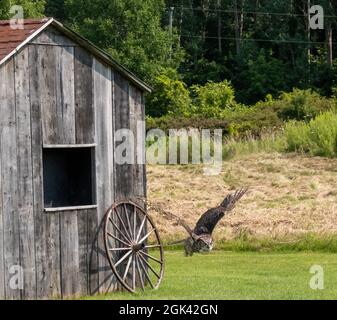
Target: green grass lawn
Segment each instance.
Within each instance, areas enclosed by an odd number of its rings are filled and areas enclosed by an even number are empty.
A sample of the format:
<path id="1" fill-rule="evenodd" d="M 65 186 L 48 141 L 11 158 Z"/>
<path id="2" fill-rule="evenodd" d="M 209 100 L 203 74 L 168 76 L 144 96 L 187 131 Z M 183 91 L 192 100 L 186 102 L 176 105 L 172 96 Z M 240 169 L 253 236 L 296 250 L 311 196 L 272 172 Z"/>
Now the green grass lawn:
<path id="1" fill-rule="evenodd" d="M 152 299 L 175 299 L 179 300 L 210 299 L 337 299 L 337 255 L 332 253 L 313 253 L 309 252 L 289 253 L 230 252 L 220 251 L 215 251 L 209 254 L 195 255 L 190 258 L 185 258 L 181 251 L 167 251 L 166 256 L 166 267 L 165 276 L 161 287 L 157 290 L 133 295 L 128 293 L 116 293 L 105 296 L 93 297 L 88 299 L 137 299 L 141 300 Z M 309 273 L 312 265 L 321 265 L 324 269 L 324 290 L 312 290 L 309 285 L 310 280 L 313 275 Z"/>

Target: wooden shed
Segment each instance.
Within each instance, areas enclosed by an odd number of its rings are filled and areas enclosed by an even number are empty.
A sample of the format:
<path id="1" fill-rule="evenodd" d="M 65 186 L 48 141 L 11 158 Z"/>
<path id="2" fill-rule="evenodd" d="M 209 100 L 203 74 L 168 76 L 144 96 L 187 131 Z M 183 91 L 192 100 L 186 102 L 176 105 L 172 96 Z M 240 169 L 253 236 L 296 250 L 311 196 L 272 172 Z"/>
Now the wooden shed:
<path id="1" fill-rule="evenodd" d="M 37 20 L 25 20 L 24 29 L 13 29 L 8 21 L 0 21 L 0 299 L 64 298 L 69 296 L 102 293 L 116 289 L 99 235 L 101 222 L 108 208 L 118 199 L 134 199 L 146 196 L 145 152 L 137 152 L 143 159 L 137 159 L 136 164 L 116 165 L 114 152 L 117 142 L 114 135 L 117 129 L 128 128 L 136 134 L 138 121 L 144 120 L 144 93 L 150 91 L 149 87 L 104 52 L 51 17 Z M 11 281 L 17 270 L 15 266 L 22 267 L 22 287 L 17 290 Z"/>

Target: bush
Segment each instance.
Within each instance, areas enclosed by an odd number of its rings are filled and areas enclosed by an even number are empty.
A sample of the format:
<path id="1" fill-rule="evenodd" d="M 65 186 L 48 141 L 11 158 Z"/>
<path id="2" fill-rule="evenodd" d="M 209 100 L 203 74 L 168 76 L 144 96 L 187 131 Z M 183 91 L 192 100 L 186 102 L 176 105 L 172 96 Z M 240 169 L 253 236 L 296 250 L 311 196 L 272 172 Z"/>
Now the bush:
<path id="1" fill-rule="evenodd" d="M 335 99 L 328 99 L 311 90 L 303 90 L 295 89 L 289 93 L 282 93 L 279 98 L 279 100 L 275 101 L 276 107 L 279 111 L 278 113 L 280 118 L 287 121 L 288 120 L 309 121 L 317 116 L 323 112 L 329 111 L 335 107 Z"/>
<path id="2" fill-rule="evenodd" d="M 283 121 L 279 118 L 272 105 L 267 102 L 263 102 L 251 107 L 241 105 L 237 105 L 236 107 L 224 110 L 221 115 L 221 117 L 231 124 L 235 135 L 242 136 L 251 135 L 255 137 L 259 137 L 266 129 L 270 130 L 275 131 L 279 130 L 284 125 Z"/>
<path id="3" fill-rule="evenodd" d="M 159 117 L 167 114 L 177 116 L 189 116 L 191 112 L 191 99 L 187 88 L 185 83 L 177 79 L 173 79 L 167 75 L 163 74 L 156 77 L 154 87 L 154 91 L 149 97 L 147 104 L 147 112 L 150 116 Z"/>
<path id="4" fill-rule="evenodd" d="M 220 117 L 223 110 L 231 107 L 236 106 L 234 89 L 227 80 L 218 83 L 210 82 L 203 86 L 195 85 L 191 87 L 192 94 L 194 97 L 194 109 L 196 113 L 205 117 L 209 118 L 216 117 Z"/>
<path id="5" fill-rule="evenodd" d="M 307 153 L 314 156 L 337 157 L 337 114 L 333 112 L 326 112 L 308 123 L 298 122 L 291 122 L 286 125 L 285 131 L 288 147 L 288 151 L 297 151 Z"/>
<path id="6" fill-rule="evenodd" d="M 217 129 L 222 129 L 225 136 L 231 133 L 232 129 L 228 122 L 224 120 L 218 119 L 210 119 L 199 117 L 192 117 L 190 118 L 182 117 L 164 116 L 159 118 L 147 117 L 146 122 L 147 131 L 154 129 L 160 129 L 168 134 L 169 129 L 191 129 L 191 128 L 200 130 L 205 129 L 210 129 L 211 131 Z"/>
<path id="7" fill-rule="evenodd" d="M 237 137 L 244 137 L 249 136 L 260 137 L 262 132 L 267 130 L 272 131 L 277 131 L 285 125 L 282 120 L 278 118 L 277 113 L 268 103 L 262 103 L 252 107 L 240 105 L 222 110 L 218 117 L 208 118 L 203 115 L 196 115 L 189 118 L 183 117 L 184 116 L 177 117 L 170 115 L 157 118 L 149 117 L 147 119 L 147 129 L 150 130 L 156 128 L 158 128 L 166 132 L 170 129 L 192 128 L 203 129 L 208 129 L 212 130 L 217 129 L 223 129 L 224 134 Z"/>

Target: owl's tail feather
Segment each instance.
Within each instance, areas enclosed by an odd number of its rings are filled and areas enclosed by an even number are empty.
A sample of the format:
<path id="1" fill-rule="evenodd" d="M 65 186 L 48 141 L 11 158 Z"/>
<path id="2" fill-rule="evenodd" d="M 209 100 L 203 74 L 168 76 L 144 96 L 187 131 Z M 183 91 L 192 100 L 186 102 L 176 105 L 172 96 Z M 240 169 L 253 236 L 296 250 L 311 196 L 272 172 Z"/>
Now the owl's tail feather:
<path id="1" fill-rule="evenodd" d="M 234 193 L 230 194 L 225 198 L 221 204 L 221 208 L 222 207 L 227 211 L 231 211 L 234 207 L 237 202 L 247 193 L 248 189 L 249 188 L 240 188 L 242 189 L 238 190 Z"/>

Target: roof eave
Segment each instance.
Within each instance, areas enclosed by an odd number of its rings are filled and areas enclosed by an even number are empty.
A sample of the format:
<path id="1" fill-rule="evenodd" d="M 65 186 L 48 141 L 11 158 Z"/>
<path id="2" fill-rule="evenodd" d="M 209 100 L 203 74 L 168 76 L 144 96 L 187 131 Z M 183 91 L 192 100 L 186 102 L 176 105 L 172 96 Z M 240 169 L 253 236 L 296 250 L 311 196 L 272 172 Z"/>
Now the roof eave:
<path id="1" fill-rule="evenodd" d="M 38 29 L 34 32 L 19 45 L 11 52 L 0 61 L 0 66 L 10 59 L 13 56 L 32 40 L 36 37 L 46 28 L 55 21 L 54 20 L 53 18 L 49 18 L 45 21 L 47 22 L 44 24 Z"/>
<path id="2" fill-rule="evenodd" d="M 26 45 L 36 37 L 44 30 L 51 25 L 60 31 L 65 34 L 71 39 L 83 47 L 94 55 L 98 57 L 123 75 L 127 79 L 131 82 L 136 86 L 141 89 L 145 92 L 152 93 L 152 88 L 140 79 L 130 71 L 124 67 L 116 61 L 107 53 L 88 40 L 69 28 L 65 26 L 61 23 L 53 18 L 47 18 L 46 23 L 33 33 L 18 46 L 9 54 L 0 61 L 0 66 L 7 61 Z"/>

